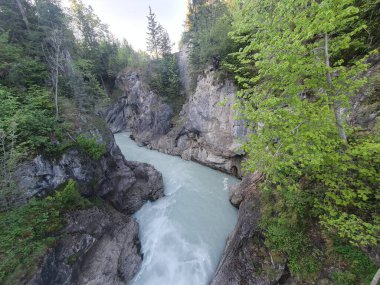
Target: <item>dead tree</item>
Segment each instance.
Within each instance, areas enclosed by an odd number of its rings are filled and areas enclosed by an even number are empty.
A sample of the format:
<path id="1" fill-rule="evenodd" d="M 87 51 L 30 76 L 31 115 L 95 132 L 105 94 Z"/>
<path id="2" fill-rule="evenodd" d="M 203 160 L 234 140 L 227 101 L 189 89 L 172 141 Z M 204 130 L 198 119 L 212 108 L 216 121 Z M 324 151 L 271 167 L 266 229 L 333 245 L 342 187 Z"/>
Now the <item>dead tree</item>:
<path id="1" fill-rule="evenodd" d="M 56 112 L 56 117 L 59 118 L 58 94 L 58 90 L 59 78 L 60 73 L 64 71 L 65 62 L 64 43 L 64 38 L 62 30 L 56 28 L 51 30 L 50 35 L 46 39 L 43 44 L 43 48 L 45 55 L 50 71 L 50 77 L 52 88 L 52 92 L 54 97 Z"/>

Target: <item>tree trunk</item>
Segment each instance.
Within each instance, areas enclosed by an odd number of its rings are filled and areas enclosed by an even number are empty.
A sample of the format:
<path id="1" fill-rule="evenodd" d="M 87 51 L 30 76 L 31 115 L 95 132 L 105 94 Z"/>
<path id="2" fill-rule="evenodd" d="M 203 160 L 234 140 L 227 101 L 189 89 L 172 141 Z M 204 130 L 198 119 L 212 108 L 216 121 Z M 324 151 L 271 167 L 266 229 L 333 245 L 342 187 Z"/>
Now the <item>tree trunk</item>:
<path id="1" fill-rule="evenodd" d="M 58 99 L 58 89 L 59 71 L 59 50 L 56 54 L 56 69 L 55 78 L 56 76 L 55 85 L 55 99 L 56 115 L 57 120 L 59 116 Z"/>
<path id="2" fill-rule="evenodd" d="M 338 100 L 334 98 L 333 103 L 333 108 L 335 116 L 336 121 L 336 125 L 339 133 L 340 138 L 344 141 L 345 144 L 347 144 L 347 136 L 344 129 L 342 116 L 340 110 L 340 105 Z M 327 33 L 325 33 L 324 42 L 325 62 L 327 68 L 330 68 L 329 54 L 328 47 L 328 43 L 329 37 Z M 326 75 L 327 80 L 330 90 L 334 89 L 333 88 L 332 77 L 329 71 L 328 71 Z M 330 96 L 332 95 L 331 93 Z"/>
<path id="3" fill-rule="evenodd" d="M 101 82 L 106 96 L 109 97 L 105 83 L 102 76 L 100 75 Z"/>
<path id="4" fill-rule="evenodd" d="M 26 14 L 24 8 L 21 3 L 20 0 L 15 0 L 18 6 L 20 12 L 22 16 L 24 22 L 26 26 L 28 33 L 30 32 L 30 25 L 28 20 L 26 16 Z"/>

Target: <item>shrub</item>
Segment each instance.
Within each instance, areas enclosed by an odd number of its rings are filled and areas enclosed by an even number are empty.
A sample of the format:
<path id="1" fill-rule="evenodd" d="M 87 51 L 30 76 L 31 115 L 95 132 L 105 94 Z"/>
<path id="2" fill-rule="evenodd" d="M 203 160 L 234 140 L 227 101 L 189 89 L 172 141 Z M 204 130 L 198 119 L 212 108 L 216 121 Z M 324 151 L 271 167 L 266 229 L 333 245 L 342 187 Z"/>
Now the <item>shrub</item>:
<path id="1" fill-rule="evenodd" d="M 80 148 L 82 150 L 87 154 L 93 159 L 98 160 L 106 153 L 106 145 L 103 143 L 98 143 L 95 138 L 88 138 L 82 134 L 77 137 L 77 141 Z"/>

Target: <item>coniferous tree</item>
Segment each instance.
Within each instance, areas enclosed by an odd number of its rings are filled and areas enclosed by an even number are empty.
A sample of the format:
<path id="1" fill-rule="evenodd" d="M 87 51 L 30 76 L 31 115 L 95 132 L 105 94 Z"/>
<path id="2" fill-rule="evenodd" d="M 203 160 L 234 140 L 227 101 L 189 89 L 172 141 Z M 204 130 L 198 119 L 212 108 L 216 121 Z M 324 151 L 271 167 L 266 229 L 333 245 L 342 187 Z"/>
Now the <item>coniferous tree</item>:
<path id="1" fill-rule="evenodd" d="M 159 54 L 163 57 L 170 55 L 172 52 L 172 44 L 168 33 L 166 29 L 165 29 L 160 25 L 159 24 L 158 33 L 158 39 L 159 37 L 158 46 Z"/>
<path id="2" fill-rule="evenodd" d="M 152 11 L 151 7 L 149 5 L 149 15 L 147 16 L 148 22 L 148 26 L 147 39 L 146 44 L 147 42 L 147 51 L 157 59 L 158 59 L 159 55 L 160 35 L 160 26 L 156 20 L 156 16 Z"/>

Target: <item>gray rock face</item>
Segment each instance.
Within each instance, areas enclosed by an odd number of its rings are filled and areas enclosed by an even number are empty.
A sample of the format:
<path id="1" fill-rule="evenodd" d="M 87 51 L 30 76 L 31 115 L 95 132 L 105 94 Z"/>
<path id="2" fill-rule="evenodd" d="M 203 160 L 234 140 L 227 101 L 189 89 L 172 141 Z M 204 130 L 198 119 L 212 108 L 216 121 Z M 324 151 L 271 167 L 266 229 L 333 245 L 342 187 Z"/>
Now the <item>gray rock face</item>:
<path id="1" fill-rule="evenodd" d="M 49 160 L 40 156 L 25 164 L 17 170 L 15 178 L 18 188 L 22 194 L 24 202 L 33 196 L 45 196 L 70 178 L 76 180 L 79 184 L 82 195 L 101 197 L 111 204 L 114 208 L 109 205 L 101 209 L 95 208 L 70 214 L 68 218 L 68 224 L 62 233 L 64 237 L 47 254 L 39 270 L 28 284 L 39 285 L 48 285 L 71 284 L 75 285 L 92 284 L 123 284 L 132 279 L 141 263 L 140 244 L 138 237 L 138 223 L 131 217 L 124 214 L 134 214 L 147 200 L 155 200 L 163 196 L 163 182 L 162 175 L 150 165 L 136 162 L 126 162 L 114 140 L 109 143 L 107 153 L 98 161 L 94 160 L 74 149 L 67 152 L 59 159 Z"/>
<path id="2" fill-rule="evenodd" d="M 30 285 L 41 285 L 78 284 L 76 285 L 89 284 L 124 284 L 132 279 L 134 275 L 137 271 L 142 260 L 140 252 L 140 243 L 138 237 L 138 223 L 132 218 L 119 213 L 111 209 L 106 209 L 92 208 L 87 210 L 78 211 L 70 214 L 68 218 L 68 223 L 63 232 L 66 236 L 60 240 L 56 246 L 48 252 L 39 270 L 28 283 Z"/>
<path id="3" fill-rule="evenodd" d="M 103 198 L 112 203 L 117 210 L 127 214 L 133 214 L 148 200 L 155 200 L 163 196 L 163 182 L 162 175 L 151 166 L 143 163 L 125 161 L 125 160 L 115 142 L 112 140 L 108 147 L 109 151 L 98 161 L 93 160 L 74 149 L 67 152 L 59 159 L 51 160 L 38 156 L 32 161 L 25 164 L 16 171 L 15 178 L 16 182 L 24 200 L 30 199 L 35 196 L 39 197 L 44 196 L 69 179 L 75 179 L 81 186 L 80 188 L 83 195 L 88 196 L 98 196 Z"/>
<path id="4" fill-rule="evenodd" d="M 211 285 L 235 285 L 242 284 L 263 285 L 278 284 L 278 282 L 284 274 L 286 261 L 283 256 L 276 255 L 270 251 L 264 244 L 264 238 L 258 226 L 260 218 L 259 192 L 257 186 L 263 178 L 260 174 L 256 173 L 246 177 L 242 181 L 238 186 L 231 189 L 230 196 L 231 201 L 234 205 L 239 206 L 238 221 L 236 226 L 229 239 Z"/>
<path id="5" fill-rule="evenodd" d="M 239 139 L 245 135 L 246 131 L 242 122 L 234 120 L 234 114 L 232 109 L 236 88 L 232 83 L 227 80 L 222 83 L 215 83 L 212 71 L 211 72 L 203 77 L 199 78 L 196 90 L 189 98 L 187 102 L 183 107 L 180 118 L 181 123 L 174 128 L 166 135 L 156 140 L 150 142 L 149 146 L 162 152 L 181 156 L 183 159 L 196 161 L 216 169 L 238 176 L 242 176 L 241 165 L 242 156 L 238 150 L 240 144 Z"/>
<path id="6" fill-rule="evenodd" d="M 107 120 L 112 132 L 131 131 L 134 137 L 139 143 L 168 154 L 178 155 L 187 160 L 193 160 L 219 170 L 233 174 L 237 176 L 242 176 L 241 165 L 242 156 L 238 149 L 240 145 L 239 140 L 247 133 L 243 123 L 234 119 L 233 104 L 236 88 L 231 81 L 216 82 L 214 72 L 208 72 L 198 78 L 195 91 L 191 92 L 191 82 L 186 49 L 177 54 L 181 81 L 184 90 L 188 97 L 172 129 L 170 121 L 172 114 L 169 106 L 163 102 L 159 96 L 146 90 L 138 74 L 134 72 L 120 75 L 118 79 L 118 85 L 124 92 L 124 96 L 108 111 Z"/>
<path id="7" fill-rule="evenodd" d="M 380 112 L 380 104 L 378 99 L 380 95 L 380 55 L 376 54 L 372 56 L 371 55 L 369 63 L 373 66 L 367 71 L 368 81 L 362 89 L 356 95 L 351 98 L 350 103 L 351 107 L 351 111 L 348 117 L 348 123 L 357 127 L 359 127 L 363 130 L 369 130 L 373 129 L 378 121 L 378 117 Z"/>
<path id="8" fill-rule="evenodd" d="M 121 74 L 117 79 L 116 83 L 119 88 L 125 92 L 125 93 L 113 107 L 108 111 L 106 119 L 113 133 L 128 130 L 135 130 L 140 142 L 148 142 L 158 136 L 166 134 L 170 128 L 170 121 L 173 114 L 171 107 L 167 104 L 158 96 L 144 87 L 139 75 L 137 72 L 133 72 L 126 74 Z"/>

